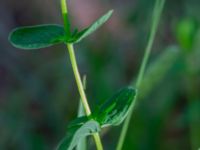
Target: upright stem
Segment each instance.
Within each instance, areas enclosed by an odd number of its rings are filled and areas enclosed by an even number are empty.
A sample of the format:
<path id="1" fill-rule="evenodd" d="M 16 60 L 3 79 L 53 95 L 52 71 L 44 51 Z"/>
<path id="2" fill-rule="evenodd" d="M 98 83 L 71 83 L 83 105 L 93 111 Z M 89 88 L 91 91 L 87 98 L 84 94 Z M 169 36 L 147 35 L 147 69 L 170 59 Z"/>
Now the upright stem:
<path id="1" fill-rule="evenodd" d="M 79 106 L 78 110 L 77 117 L 85 116 L 86 114 L 85 110 L 83 106 L 83 104 L 80 96 Z M 86 80 L 86 75 L 84 75 L 82 79 L 83 87 L 85 91 L 86 89 L 86 83 L 87 85 Z"/>
<path id="2" fill-rule="evenodd" d="M 71 33 L 70 32 L 70 25 L 68 17 L 68 10 L 66 0 L 61 0 L 61 7 L 63 19 L 65 32 L 66 32 L 66 36 L 69 37 Z"/>
<path id="3" fill-rule="evenodd" d="M 139 88 L 144 75 L 144 74 L 148 60 L 151 52 L 157 29 L 159 21 L 161 15 L 165 0 L 156 0 L 156 2 L 154 8 L 153 16 L 152 21 L 153 19 L 152 26 L 150 31 L 150 35 L 147 46 L 145 50 L 145 52 L 142 62 L 139 72 L 138 77 L 136 83 L 136 88 Z"/>
<path id="4" fill-rule="evenodd" d="M 85 110 L 87 116 L 89 116 L 91 115 L 91 111 L 87 100 L 86 96 L 81 79 L 80 74 L 78 70 L 78 68 L 76 58 L 75 56 L 73 44 L 71 44 L 67 43 L 67 45 L 69 53 L 72 66 L 73 70 L 77 85 L 80 96 Z M 68 13 L 66 0 L 61 0 L 61 6 L 62 12 L 64 23 L 64 27 L 66 32 L 66 36 L 69 36 L 70 34 L 70 25 L 68 17 Z M 103 145 L 102 145 L 100 137 L 98 133 L 94 133 L 93 135 L 96 145 L 97 149 L 99 150 L 103 150 Z"/>
<path id="5" fill-rule="evenodd" d="M 145 49 L 145 51 L 141 66 L 139 72 L 138 77 L 136 83 L 136 87 L 138 90 L 139 93 L 140 89 L 140 85 L 143 78 L 144 74 L 147 64 L 151 51 L 153 43 L 157 29 L 159 21 L 162 11 L 165 1 L 166 0 L 156 0 L 156 2 L 154 8 L 152 22 L 151 30 L 150 31 L 150 35 L 147 46 Z M 121 150 L 123 146 L 128 129 L 132 115 L 134 108 L 135 105 L 137 101 L 137 97 L 139 97 L 136 95 L 135 99 L 130 108 L 130 111 L 128 115 L 122 128 L 122 129 L 118 143 L 117 148 L 117 150 Z"/>
<path id="6" fill-rule="evenodd" d="M 73 46 L 72 44 L 67 44 L 68 49 L 72 66 L 74 73 L 78 88 L 81 98 L 84 108 L 86 112 L 86 115 L 89 116 L 91 115 L 91 111 L 87 100 L 85 92 L 83 86 L 80 76 L 77 65 L 76 60 L 76 59 Z M 103 150 L 103 145 L 102 145 L 100 137 L 98 133 L 94 133 L 93 135 L 96 145 L 97 149 L 99 150 Z"/>
<path id="7" fill-rule="evenodd" d="M 91 111 L 87 100 L 85 92 L 83 86 L 80 76 L 77 65 L 76 60 L 75 54 L 74 52 L 74 48 L 72 44 L 67 44 L 68 49 L 69 53 L 72 66 L 72 67 L 76 81 L 77 85 L 80 95 L 83 105 L 85 109 L 86 113 L 87 116 L 91 115 Z"/>

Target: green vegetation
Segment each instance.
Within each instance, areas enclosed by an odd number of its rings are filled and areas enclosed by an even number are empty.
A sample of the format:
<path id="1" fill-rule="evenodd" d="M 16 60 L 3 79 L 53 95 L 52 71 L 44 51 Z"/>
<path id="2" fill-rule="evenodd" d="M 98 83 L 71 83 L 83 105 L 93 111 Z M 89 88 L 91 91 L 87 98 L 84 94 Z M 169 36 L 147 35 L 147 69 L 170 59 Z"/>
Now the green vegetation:
<path id="1" fill-rule="evenodd" d="M 68 17 L 67 5 L 65 0 L 61 0 L 61 5 L 64 22 L 64 27 L 57 25 L 40 25 L 28 27 L 23 27 L 15 29 L 10 35 L 9 38 L 10 41 L 15 47 L 28 50 L 48 47 L 59 43 L 63 43 L 67 45 L 75 77 L 83 106 L 85 110 L 87 117 L 82 117 L 88 119 L 76 119 L 84 122 L 78 121 L 68 128 L 68 133 L 59 145 L 57 149 L 62 150 L 66 149 L 70 150 L 77 146 L 80 140 L 84 138 L 89 135 L 93 135 L 95 140 L 96 144 L 98 150 L 102 150 L 103 148 L 98 132 L 100 131 L 100 126 L 102 128 L 109 125 L 119 125 L 125 118 L 128 113 L 131 104 L 136 94 L 136 90 L 132 88 L 125 88 L 118 92 L 110 99 L 100 106 L 99 110 L 93 114 L 90 109 L 86 96 L 77 65 L 73 44 L 80 42 L 84 38 L 91 34 L 106 22 L 111 16 L 113 12 L 112 10 L 107 13 L 99 19 L 94 23 L 82 31 L 78 32 L 77 28 L 73 33 L 71 33 L 70 24 Z"/>
<path id="2" fill-rule="evenodd" d="M 68 8 L 66 0 L 60 0 L 63 20 L 63 25 L 53 24 L 47 24 L 16 28 L 9 34 L 9 40 L 14 47 L 26 50 L 34 50 L 49 47 L 60 44 L 64 44 L 67 48 L 80 98 L 77 118 L 71 120 L 67 127 L 66 134 L 59 143 L 56 149 L 59 150 L 72 150 L 75 148 L 78 150 L 85 150 L 89 147 L 88 142 L 88 137 L 93 137 L 97 150 L 103 150 L 106 145 L 103 145 L 101 135 L 102 131 L 108 132 L 108 128 L 122 125 L 122 129 L 119 133 L 119 139 L 114 147 L 118 150 L 127 149 L 125 144 L 129 127 L 136 126 L 135 124 L 131 122 L 132 116 L 139 116 L 137 120 L 147 122 L 151 119 L 149 119 L 144 117 L 143 114 L 148 114 L 148 109 L 142 110 L 146 113 L 135 113 L 136 104 L 141 104 L 146 109 L 145 104 L 142 100 L 149 97 L 149 93 L 156 89 L 157 94 L 161 101 L 164 101 L 162 105 L 164 109 L 154 110 L 158 112 L 160 120 L 153 122 L 156 126 L 161 126 L 165 121 L 167 114 L 165 113 L 175 105 L 174 94 L 179 92 L 177 87 L 169 83 L 164 84 L 164 86 L 168 86 L 167 90 L 161 90 L 157 87 L 165 78 L 168 73 L 172 70 L 174 71 L 170 77 L 176 77 L 181 74 L 182 79 L 187 86 L 185 87 L 188 106 L 186 115 L 189 123 L 191 149 L 196 150 L 199 146 L 199 136 L 200 131 L 198 125 L 200 124 L 198 116 L 199 110 L 199 97 L 198 84 L 194 82 L 198 80 L 199 69 L 194 67 L 195 63 L 199 64 L 199 47 L 200 33 L 196 21 L 190 18 L 183 19 L 175 24 L 173 33 L 179 45 L 171 45 L 164 49 L 162 53 L 154 59 L 152 64 L 148 65 L 149 60 L 152 50 L 158 28 L 159 23 L 165 4 L 165 0 L 156 0 L 154 6 L 151 21 L 149 36 L 144 51 L 144 55 L 139 70 L 137 78 L 134 77 L 127 87 L 122 88 L 116 92 L 111 97 L 99 104 L 98 105 L 94 99 L 93 101 L 95 104 L 93 112 L 86 93 L 86 76 L 81 79 L 75 53 L 74 45 L 80 42 L 98 29 L 107 22 L 113 13 L 113 9 L 109 11 L 89 26 L 80 31 L 76 27 L 72 27 L 72 23 L 70 22 Z M 150 126 L 150 127 L 142 132 L 151 132 L 152 137 L 150 137 L 149 143 L 153 145 L 155 141 L 160 129 L 156 129 Z M 103 90 L 106 91 L 106 87 L 99 86 L 97 82 L 97 87 L 102 90 L 102 95 L 104 95 Z M 133 137 L 132 136 L 133 142 L 137 142 L 137 136 Z M 133 144 L 132 145 L 131 149 L 140 149 Z M 174 64 L 178 69 L 173 70 Z M 168 96 L 171 100 L 167 104 Z M 187 72 L 183 75 L 182 75 L 183 71 Z M 168 94 L 162 94 L 167 91 Z M 145 118 L 143 121 L 140 117 Z M 90 61 L 98 61 L 94 59 Z M 133 130 L 136 132 L 137 128 Z M 120 36 L 126 36 L 125 34 Z"/>

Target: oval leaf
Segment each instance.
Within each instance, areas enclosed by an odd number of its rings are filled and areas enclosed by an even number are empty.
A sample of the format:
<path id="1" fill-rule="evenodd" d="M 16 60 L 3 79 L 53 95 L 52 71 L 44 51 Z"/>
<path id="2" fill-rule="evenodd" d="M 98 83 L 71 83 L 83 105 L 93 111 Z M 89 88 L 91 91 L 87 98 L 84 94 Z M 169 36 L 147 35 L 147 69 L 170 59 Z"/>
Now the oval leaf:
<path id="1" fill-rule="evenodd" d="M 86 37 L 92 33 L 105 23 L 111 16 L 113 12 L 113 10 L 111 10 L 109 11 L 95 22 L 87 28 L 82 31 L 75 34 L 74 35 L 70 41 L 69 42 L 73 43 L 77 43 L 81 41 L 82 39 Z"/>
<path id="2" fill-rule="evenodd" d="M 97 110 L 94 114 L 94 118 L 99 122 L 102 127 L 113 125 L 114 126 L 118 125 L 124 120 L 128 113 L 130 107 L 134 99 L 136 94 L 136 90 L 130 87 L 126 88 L 124 88 L 119 91 L 112 97 L 103 103 Z"/>
<path id="3" fill-rule="evenodd" d="M 57 148 L 57 150 L 71 150 L 78 144 L 80 140 L 87 136 L 92 135 L 92 134 L 100 131 L 100 127 L 99 123 L 93 120 L 89 120 L 91 121 L 88 121 L 82 125 L 72 126 L 74 127 L 69 128 L 68 132 L 66 136 L 64 138 L 60 143 Z"/>
<path id="4" fill-rule="evenodd" d="M 40 25 L 24 27 L 17 28 L 11 32 L 10 37 L 9 35 L 9 40 L 12 44 L 14 47 L 22 49 L 36 49 L 48 47 L 65 41 L 65 32 L 63 27 L 58 25 L 53 25 Z"/>

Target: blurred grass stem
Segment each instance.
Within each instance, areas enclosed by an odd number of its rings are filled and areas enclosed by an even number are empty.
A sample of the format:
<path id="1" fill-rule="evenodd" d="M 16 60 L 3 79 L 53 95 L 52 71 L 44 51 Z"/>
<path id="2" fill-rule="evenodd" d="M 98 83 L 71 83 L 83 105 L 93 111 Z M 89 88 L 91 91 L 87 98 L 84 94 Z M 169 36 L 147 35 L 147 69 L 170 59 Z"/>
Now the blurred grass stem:
<path id="1" fill-rule="evenodd" d="M 166 0 L 156 0 L 156 2 L 154 8 L 152 19 L 152 24 L 151 26 L 149 39 L 147 45 L 145 49 L 145 51 L 141 66 L 139 72 L 138 77 L 136 81 L 136 87 L 139 91 L 138 93 L 140 93 L 140 88 L 141 83 L 144 76 L 144 75 L 148 60 L 149 59 L 153 44 L 155 37 L 155 36 L 157 29 L 160 18 L 163 8 L 165 1 Z M 134 103 L 131 106 L 130 111 L 128 115 L 122 128 L 122 130 L 119 139 L 117 147 L 117 150 L 121 150 L 123 146 L 128 129 L 132 115 L 134 108 L 138 98 L 137 99 L 138 95 L 137 97 L 136 95 Z"/>

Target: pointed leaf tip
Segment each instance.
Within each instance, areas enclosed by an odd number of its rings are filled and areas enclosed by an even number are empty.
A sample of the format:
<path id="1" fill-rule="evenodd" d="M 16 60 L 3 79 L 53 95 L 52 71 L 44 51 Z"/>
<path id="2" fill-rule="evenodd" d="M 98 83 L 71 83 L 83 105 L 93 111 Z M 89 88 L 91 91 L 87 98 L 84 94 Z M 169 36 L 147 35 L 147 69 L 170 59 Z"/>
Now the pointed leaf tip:
<path id="1" fill-rule="evenodd" d="M 101 17 L 96 21 L 88 27 L 81 31 L 75 34 L 74 35 L 69 41 L 71 43 L 77 43 L 81 41 L 83 39 L 91 34 L 103 25 L 111 16 L 113 12 L 113 10 L 108 11 L 105 15 L 104 15 Z"/>

